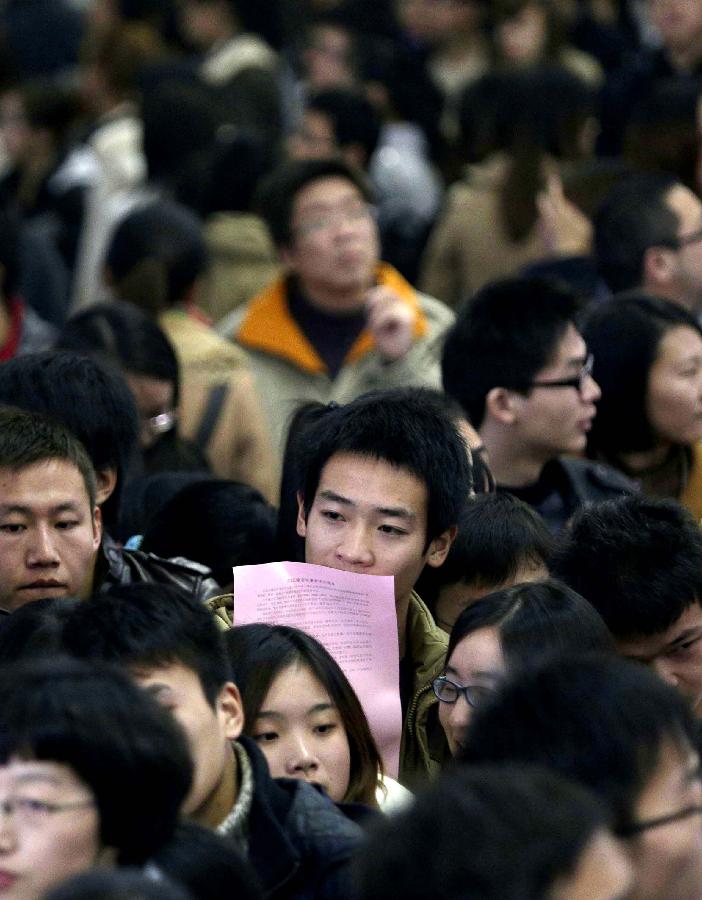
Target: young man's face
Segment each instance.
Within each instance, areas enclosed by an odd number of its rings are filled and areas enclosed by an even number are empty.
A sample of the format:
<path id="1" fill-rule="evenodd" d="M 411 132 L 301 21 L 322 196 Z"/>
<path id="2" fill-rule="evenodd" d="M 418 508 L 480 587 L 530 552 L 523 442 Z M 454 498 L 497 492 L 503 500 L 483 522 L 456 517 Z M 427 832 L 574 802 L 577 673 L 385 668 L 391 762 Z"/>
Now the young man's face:
<path id="1" fill-rule="evenodd" d="M 230 742 L 238 739 L 244 724 L 244 716 L 238 689 L 231 683 L 224 685 L 212 707 L 208 702 L 197 672 L 176 662 L 156 668 L 143 669 L 136 666 L 131 669 L 136 682 L 172 713 L 185 732 L 193 763 L 193 783 L 183 805 L 183 813 L 197 823 L 213 829 L 228 816 L 236 794 L 236 765 Z"/>
<path id="2" fill-rule="evenodd" d="M 12 611 L 31 601 L 48 597 L 71 596 L 87 599 L 92 591 L 95 562 L 101 538 L 101 522 L 98 507 L 92 508 L 86 485 L 78 468 L 68 461 L 53 459 L 33 464 L 21 469 L 0 469 L 0 608 Z"/>
<path id="3" fill-rule="evenodd" d="M 575 454 L 583 452 L 596 410 L 595 405 L 601 394 L 599 387 L 590 375 L 585 375 L 581 389 L 575 386 L 533 386 L 526 396 L 512 392 L 512 396 L 515 419 L 514 435 L 516 444 L 528 455 L 545 463 L 560 454 Z M 555 351 L 552 361 L 536 374 L 533 381 L 545 384 L 577 377 L 586 362 L 587 352 L 585 342 L 573 325 L 569 324 Z"/>
<path id="4" fill-rule="evenodd" d="M 653 667 L 660 676 L 679 690 L 688 700 L 695 715 L 702 716 L 702 606 L 694 601 L 666 631 L 654 635 L 620 639 L 616 641 L 618 652 L 625 656 Z"/>
<path id="5" fill-rule="evenodd" d="M 702 816 L 699 811 L 702 806 L 702 785 L 699 771 L 700 761 L 697 752 L 688 744 L 669 739 L 662 745 L 658 765 L 644 787 L 635 807 L 635 824 L 645 827 L 627 841 L 636 876 L 636 885 L 632 896 L 633 900 L 657 900 L 664 897 L 680 900 L 698 900 L 702 895 Z M 659 819 L 687 811 L 687 815 L 666 823 L 656 823 Z"/>
<path id="6" fill-rule="evenodd" d="M 194 766 L 193 781 L 183 806 L 183 814 L 206 827 L 216 827 L 229 814 L 235 795 L 235 767 L 230 742 L 239 738 L 243 725 L 243 712 L 238 691 L 231 683 L 224 685 L 213 707 L 208 702 L 196 672 L 178 662 L 156 668 L 142 669 L 135 666 L 131 672 L 137 683 L 172 713 L 186 734 Z"/>
<path id="7" fill-rule="evenodd" d="M 341 176 L 328 176 L 312 181 L 298 192 L 293 203 L 291 222 L 291 240 L 282 255 L 285 265 L 300 279 L 303 289 L 314 303 L 329 312 L 342 314 L 357 311 L 363 307 L 365 300 L 362 293 L 373 285 L 374 270 L 379 258 L 379 245 L 377 228 L 369 205 L 352 182 Z"/>
<path id="8" fill-rule="evenodd" d="M 331 457 L 322 470 L 317 491 L 306 518 L 303 502 L 299 504 L 297 531 L 305 540 L 305 562 L 364 574 L 393 575 L 395 580 L 395 598 L 399 610 L 407 603 L 414 585 L 425 564 L 439 566 L 444 562 L 454 535 L 449 530 L 426 546 L 428 497 L 426 485 L 408 470 L 396 467 L 385 461 L 349 453 L 338 453 Z"/>

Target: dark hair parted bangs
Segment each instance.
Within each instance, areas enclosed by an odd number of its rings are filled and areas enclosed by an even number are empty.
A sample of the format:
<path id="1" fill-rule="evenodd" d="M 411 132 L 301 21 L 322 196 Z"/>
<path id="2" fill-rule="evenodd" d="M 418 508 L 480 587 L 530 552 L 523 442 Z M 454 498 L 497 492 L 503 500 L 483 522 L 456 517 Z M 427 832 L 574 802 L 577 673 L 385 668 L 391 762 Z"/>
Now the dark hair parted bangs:
<path id="1" fill-rule="evenodd" d="M 485 418 L 485 402 L 488 392 L 497 386 L 527 393 L 534 378 L 553 358 L 569 324 L 574 324 L 582 302 L 570 288 L 553 279 L 541 277 L 518 277 L 493 282 L 482 289 L 463 307 L 445 341 L 442 358 L 443 388 L 460 403 L 475 427 L 479 428 Z"/>
<path id="2" fill-rule="evenodd" d="M 497 626 L 508 671 L 531 664 L 540 657 L 577 652 L 598 651 L 614 651 L 613 639 L 600 615 L 585 599 L 554 578 L 540 583 L 527 583 L 489 594 L 467 607 L 459 616 L 451 632 L 446 658 L 448 663 L 455 648 L 469 634 L 486 627 Z"/>
<path id="3" fill-rule="evenodd" d="M 120 864 L 141 864 L 172 836 L 181 805 L 189 789 L 192 769 L 185 738 L 172 717 L 123 673 L 104 666 L 89 665 L 75 660 L 60 658 L 50 662 L 34 662 L 3 666 L 0 675 L 0 765 L 14 758 L 49 761 L 69 766 L 94 794 L 99 815 L 102 845 L 116 847 Z"/>
<path id="4" fill-rule="evenodd" d="M 675 501 L 653 499 L 633 495 L 584 508 L 573 518 L 567 541 L 554 561 L 553 572 L 594 606 L 616 638 L 657 634 L 669 628 L 691 604 L 702 602 L 702 532 L 693 516 Z"/>
<path id="5" fill-rule="evenodd" d="M 652 449 L 658 441 L 647 416 L 647 400 L 650 371 L 658 356 L 661 341 L 672 328 L 689 327 L 702 337 L 702 329 L 691 314 L 672 302 L 636 292 L 616 296 L 594 309 L 583 325 L 583 335 L 594 358 L 593 376 L 601 388 L 602 394 L 588 439 L 588 455 L 599 455 L 616 462 L 618 454 Z"/>
<path id="6" fill-rule="evenodd" d="M 587 787 L 604 799 L 613 811 L 615 828 L 626 828 L 634 818 L 636 802 L 657 767 L 664 743 L 695 747 L 696 724 L 684 698 L 651 671 L 613 655 L 591 654 L 551 660 L 532 669 L 521 670 L 499 691 L 492 702 L 474 710 L 463 759 L 469 763 L 504 762 L 542 765 Z"/>
<path id="7" fill-rule="evenodd" d="M 234 673 L 234 679 L 241 692 L 245 715 L 245 733 L 251 736 L 256 719 L 275 678 L 290 666 L 299 665 L 307 667 L 320 682 L 338 710 L 348 738 L 351 761 L 349 786 L 344 801 L 376 806 L 375 793 L 382 770 L 381 759 L 361 704 L 343 672 L 326 648 L 308 634 L 292 627 L 254 624 L 232 628 L 224 635 Z"/>
<path id="8" fill-rule="evenodd" d="M 230 671 L 221 635 L 210 612 L 203 604 L 170 585 L 144 583 L 114 586 L 109 591 L 78 607 L 65 626 L 64 637 L 66 648 L 70 653 L 82 658 L 103 660 L 121 665 L 147 669 L 179 664 L 197 674 L 208 702 L 213 708 L 220 691 L 230 677 Z"/>
<path id="9" fill-rule="evenodd" d="M 35 464 L 58 460 L 71 464 L 79 471 L 85 485 L 91 509 L 95 506 L 96 495 L 96 479 L 95 472 L 85 449 L 78 439 L 65 427 L 57 421 L 38 413 L 2 406 L 0 401 L 0 468 L 17 471 Z"/>
<path id="10" fill-rule="evenodd" d="M 421 481 L 427 489 L 427 545 L 449 528 L 457 523 L 461 509 L 471 490 L 472 474 L 465 443 L 452 419 L 434 400 L 434 392 L 419 388 L 400 388 L 392 390 L 371 392 L 345 405 L 332 409 L 306 430 L 305 442 L 308 450 L 304 483 L 304 500 L 307 513 L 314 500 L 323 468 L 334 455 L 344 453 L 380 460 L 398 468 L 405 469 Z"/>

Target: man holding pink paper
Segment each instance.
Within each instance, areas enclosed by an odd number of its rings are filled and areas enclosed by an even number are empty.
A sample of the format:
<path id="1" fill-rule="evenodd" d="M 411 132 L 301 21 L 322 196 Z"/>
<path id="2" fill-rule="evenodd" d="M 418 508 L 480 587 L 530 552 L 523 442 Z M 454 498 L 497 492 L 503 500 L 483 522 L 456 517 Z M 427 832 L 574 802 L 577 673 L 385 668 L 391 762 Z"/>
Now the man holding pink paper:
<path id="1" fill-rule="evenodd" d="M 305 562 L 360 574 L 393 576 L 399 655 L 399 681 L 403 723 L 398 780 L 411 787 L 436 774 L 448 755 L 430 683 L 443 669 L 447 637 L 435 624 L 428 609 L 412 588 L 425 565 L 436 567 L 442 565 L 456 534 L 460 509 L 469 496 L 471 476 L 465 445 L 453 421 L 439 408 L 430 392 L 420 389 L 398 389 L 368 394 L 330 411 L 309 429 L 306 473 L 299 492 L 298 534 L 305 539 Z"/>

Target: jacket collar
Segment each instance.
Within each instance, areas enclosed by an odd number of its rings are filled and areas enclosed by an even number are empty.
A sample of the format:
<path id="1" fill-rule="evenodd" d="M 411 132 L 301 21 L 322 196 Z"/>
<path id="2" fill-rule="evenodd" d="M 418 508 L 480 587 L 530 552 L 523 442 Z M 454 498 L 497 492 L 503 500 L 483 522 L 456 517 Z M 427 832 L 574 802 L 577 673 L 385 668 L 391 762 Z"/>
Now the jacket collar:
<path id="1" fill-rule="evenodd" d="M 236 334 L 236 341 L 247 349 L 259 351 L 281 358 L 310 374 L 323 374 L 327 372 L 327 367 L 311 343 L 304 334 L 289 311 L 287 279 L 281 277 L 252 300 Z M 403 302 L 407 303 L 415 312 L 414 334 L 416 338 L 424 336 L 428 327 L 426 319 L 421 309 L 416 291 L 391 265 L 380 263 L 376 272 L 377 283 L 393 290 Z M 373 350 L 376 344 L 370 332 L 364 329 L 352 346 L 345 360 L 347 364 L 353 363 Z"/>

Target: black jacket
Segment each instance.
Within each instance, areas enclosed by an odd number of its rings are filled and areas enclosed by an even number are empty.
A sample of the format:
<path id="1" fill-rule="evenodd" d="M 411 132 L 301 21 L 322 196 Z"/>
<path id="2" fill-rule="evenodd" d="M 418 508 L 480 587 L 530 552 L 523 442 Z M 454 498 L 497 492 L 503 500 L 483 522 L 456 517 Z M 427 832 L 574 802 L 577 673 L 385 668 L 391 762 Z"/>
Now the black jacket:
<path id="1" fill-rule="evenodd" d="M 248 824 L 249 859 L 263 887 L 265 897 L 277 900 L 346 900 L 353 897 L 349 864 L 354 852 L 362 840 L 362 830 L 338 809 L 321 791 L 302 781 L 293 779 L 272 779 L 265 758 L 251 738 L 241 737 L 240 741 L 249 757 L 253 769 L 254 789 Z"/>
<path id="2" fill-rule="evenodd" d="M 105 536 L 98 554 L 95 577 L 95 593 L 109 592 L 110 587 L 119 584 L 146 583 L 165 583 L 179 588 L 200 601 L 204 602 L 222 593 L 222 589 L 212 577 L 209 569 L 199 563 L 181 558 L 164 559 L 153 554 L 137 551 L 120 549 L 109 536 Z"/>

